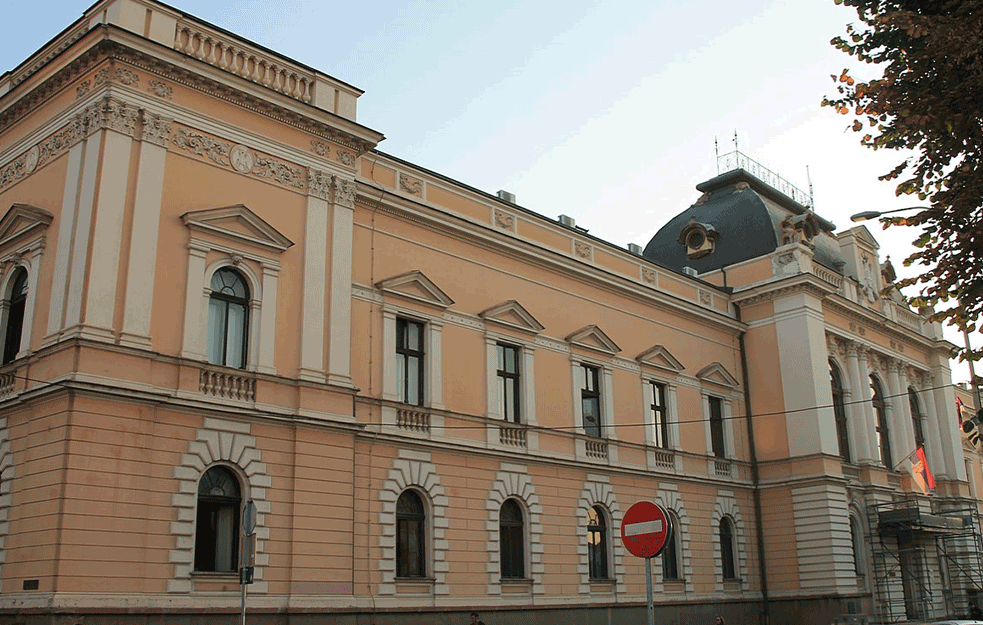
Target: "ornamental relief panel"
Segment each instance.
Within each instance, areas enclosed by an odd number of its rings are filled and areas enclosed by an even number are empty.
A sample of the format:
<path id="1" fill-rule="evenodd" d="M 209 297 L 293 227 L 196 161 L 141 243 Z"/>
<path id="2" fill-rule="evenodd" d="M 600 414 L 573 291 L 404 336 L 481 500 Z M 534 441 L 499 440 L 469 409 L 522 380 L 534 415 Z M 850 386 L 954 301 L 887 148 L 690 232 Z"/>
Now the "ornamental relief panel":
<path id="1" fill-rule="evenodd" d="M 134 106 L 111 98 L 104 98 L 75 115 L 64 127 L 23 152 L 20 156 L 0 168 L 0 191 L 25 178 L 41 167 L 63 154 L 76 144 L 95 132 L 104 129 L 115 130 L 133 138 L 136 134 L 136 128 L 142 112 Z M 158 122 L 152 122 L 150 131 L 158 133 L 167 132 L 161 124 L 165 123 L 158 118 Z M 147 132 L 147 116 L 145 112 L 143 120 L 144 125 L 143 132 Z"/>
<path id="2" fill-rule="evenodd" d="M 422 181 L 400 172 L 399 177 L 399 184 L 400 190 L 415 196 L 422 196 Z"/>
<path id="3" fill-rule="evenodd" d="M 302 191 L 306 189 L 306 177 L 304 169 L 256 151 L 242 144 L 234 144 L 197 132 L 185 127 L 178 127 L 171 142 L 175 146 L 203 160 L 207 159 L 218 165 L 225 167 L 242 174 L 256 177 L 285 187 Z"/>
<path id="4" fill-rule="evenodd" d="M 322 141 L 311 140 L 311 151 L 319 156 L 337 161 L 348 168 L 354 169 L 356 159 L 355 155 L 351 152 L 342 148 L 334 147 Z"/>

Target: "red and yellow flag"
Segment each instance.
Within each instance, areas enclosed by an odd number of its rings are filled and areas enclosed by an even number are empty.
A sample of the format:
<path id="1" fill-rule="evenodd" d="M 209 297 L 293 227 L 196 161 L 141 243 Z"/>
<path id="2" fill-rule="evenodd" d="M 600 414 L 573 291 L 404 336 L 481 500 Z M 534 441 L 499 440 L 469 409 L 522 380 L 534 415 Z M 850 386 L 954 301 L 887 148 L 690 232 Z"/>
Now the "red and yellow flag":
<path id="1" fill-rule="evenodd" d="M 925 495 L 936 486 L 934 477 L 928 466 L 924 450 L 924 447 L 919 447 L 909 458 L 911 472 L 913 480 Z"/>

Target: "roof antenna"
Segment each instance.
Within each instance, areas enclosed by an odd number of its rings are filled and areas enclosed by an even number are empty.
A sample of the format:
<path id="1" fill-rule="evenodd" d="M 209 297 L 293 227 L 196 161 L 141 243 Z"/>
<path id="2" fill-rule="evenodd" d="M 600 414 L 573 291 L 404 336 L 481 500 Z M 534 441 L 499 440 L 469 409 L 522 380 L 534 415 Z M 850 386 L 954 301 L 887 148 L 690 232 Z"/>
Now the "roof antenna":
<path id="1" fill-rule="evenodd" d="M 717 137 L 715 135 L 714 139 L 715 159 L 716 157 L 717 175 L 721 174 L 720 173 L 720 164 L 719 149 Z"/>
<path id="2" fill-rule="evenodd" d="M 734 143 L 735 151 L 739 151 L 738 140 L 738 136 L 735 128 L 733 141 Z"/>
<path id="3" fill-rule="evenodd" d="M 809 186 L 809 204 L 808 208 L 815 211 L 815 207 L 813 189 L 809 167 L 810 166 L 806 165 L 808 186 Z"/>

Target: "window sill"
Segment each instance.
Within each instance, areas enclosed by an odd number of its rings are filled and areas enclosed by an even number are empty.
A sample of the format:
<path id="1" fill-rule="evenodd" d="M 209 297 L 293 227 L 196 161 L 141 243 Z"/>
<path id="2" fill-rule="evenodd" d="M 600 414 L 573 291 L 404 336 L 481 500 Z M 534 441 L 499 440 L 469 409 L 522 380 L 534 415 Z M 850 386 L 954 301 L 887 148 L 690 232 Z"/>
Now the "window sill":
<path id="1" fill-rule="evenodd" d="M 591 578 L 589 581 L 591 593 L 612 593 L 616 586 L 616 580 L 607 578 Z"/>
<path id="2" fill-rule="evenodd" d="M 195 591 L 217 592 L 220 591 L 240 591 L 239 576 L 239 571 L 227 572 L 193 571 L 191 575 Z"/>
<path id="3" fill-rule="evenodd" d="M 533 584 L 533 580 L 529 578 L 504 578 L 500 580 L 501 590 L 503 594 L 530 594 Z"/>
<path id="4" fill-rule="evenodd" d="M 397 594 L 414 595 L 432 595 L 435 583 L 435 578 L 425 577 L 398 577 L 394 579 Z"/>
<path id="5" fill-rule="evenodd" d="M 723 580 L 724 590 L 727 591 L 740 591 L 742 588 L 743 580 L 740 578 L 728 578 Z"/>

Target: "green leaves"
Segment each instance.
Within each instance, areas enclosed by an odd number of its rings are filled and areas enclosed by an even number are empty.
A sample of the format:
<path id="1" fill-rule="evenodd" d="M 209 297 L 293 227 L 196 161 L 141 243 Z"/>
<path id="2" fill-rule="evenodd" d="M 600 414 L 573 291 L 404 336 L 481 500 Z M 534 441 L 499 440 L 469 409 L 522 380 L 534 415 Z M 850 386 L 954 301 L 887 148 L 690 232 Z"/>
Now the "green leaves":
<path id="1" fill-rule="evenodd" d="M 922 268 L 920 275 L 898 281 L 898 286 L 918 289 L 910 303 L 923 307 L 949 303 L 957 293 L 959 302 L 936 311 L 933 318 L 961 327 L 977 329 L 983 308 L 983 126 L 983 58 L 983 0 L 833 0 L 835 4 L 854 8 L 858 21 L 846 26 L 846 37 L 833 37 L 830 45 L 859 60 L 877 66 L 882 76 L 864 82 L 856 81 L 846 70 L 831 75 L 837 96 L 824 98 L 821 104 L 841 114 L 855 116 L 848 129 L 860 133 L 860 143 L 873 149 L 900 149 L 916 153 L 878 178 L 897 181 L 897 195 L 914 195 L 931 206 L 913 216 L 884 220 L 884 226 L 905 225 L 923 228 L 914 242 L 917 249 L 902 264 Z M 983 355 L 982 348 L 963 355 L 978 361 Z"/>

